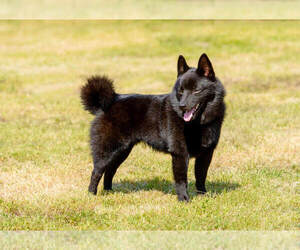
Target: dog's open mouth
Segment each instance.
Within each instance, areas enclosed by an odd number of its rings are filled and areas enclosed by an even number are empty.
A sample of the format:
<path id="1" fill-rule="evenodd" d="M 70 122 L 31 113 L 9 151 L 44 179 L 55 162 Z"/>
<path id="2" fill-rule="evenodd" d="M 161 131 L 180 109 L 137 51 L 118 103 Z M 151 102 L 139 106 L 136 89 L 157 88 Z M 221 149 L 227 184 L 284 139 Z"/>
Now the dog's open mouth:
<path id="1" fill-rule="evenodd" d="M 190 110 L 189 111 L 185 111 L 184 114 L 183 118 L 185 122 L 187 122 L 191 121 L 199 107 L 199 104 L 198 104 Z"/>

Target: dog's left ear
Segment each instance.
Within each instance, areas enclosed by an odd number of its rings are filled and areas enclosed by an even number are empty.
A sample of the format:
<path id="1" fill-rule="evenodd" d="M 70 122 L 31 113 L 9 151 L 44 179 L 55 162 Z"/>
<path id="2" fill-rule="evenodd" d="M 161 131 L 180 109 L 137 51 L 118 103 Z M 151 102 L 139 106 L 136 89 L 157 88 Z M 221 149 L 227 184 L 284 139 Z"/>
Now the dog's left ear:
<path id="1" fill-rule="evenodd" d="M 199 59 L 198 64 L 197 71 L 200 76 L 204 76 L 208 78 L 212 81 L 215 81 L 215 74 L 211 63 L 208 57 L 204 52 Z"/>

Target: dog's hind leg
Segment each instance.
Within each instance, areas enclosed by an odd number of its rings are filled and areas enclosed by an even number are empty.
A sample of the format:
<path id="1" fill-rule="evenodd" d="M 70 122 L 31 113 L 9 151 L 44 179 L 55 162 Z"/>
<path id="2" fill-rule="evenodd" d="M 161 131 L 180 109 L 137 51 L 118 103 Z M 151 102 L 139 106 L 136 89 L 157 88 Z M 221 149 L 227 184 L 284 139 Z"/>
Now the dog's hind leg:
<path id="1" fill-rule="evenodd" d="M 123 150 L 120 150 L 113 161 L 111 165 L 106 168 L 104 175 L 104 190 L 112 190 L 112 181 L 115 174 L 118 168 L 126 159 L 130 153 L 133 147 L 133 145 L 130 145 L 129 147 Z"/>
<path id="2" fill-rule="evenodd" d="M 195 170 L 196 186 L 197 192 L 200 194 L 202 194 L 206 193 L 205 182 L 207 176 L 207 172 L 213 155 L 214 149 L 207 149 L 206 151 L 202 153 L 202 155 L 196 158 L 195 165 Z"/>
<path id="3" fill-rule="evenodd" d="M 119 148 L 114 149 L 114 151 L 104 152 L 106 153 L 100 153 L 96 151 L 93 152 L 94 169 L 93 169 L 89 186 L 88 191 L 96 195 L 97 193 L 97 188 L 100 181 L 106 169 L 110 169 L 111 167 L 115 165 L 116 160 L 119 158 L 120 152 L 122 150 L 121 147 L 117 147 Z"/>
<path id="4" fill-rule="evenodd" d="M 112 151 L 106 151 L 104 154 L 102 149 L 100 153 L 94 151 L 93 156 L 94 164 L 94 168 L 92 172 L 90 184 L 88 190 L 92 193 L 96 195 L 97 193 L 97 188 L 100 181 L 104 173 L 104 172 L 108 171 L 106 179 L 106 183 L 104 185 L 108 187 L 109 179 L 113 180 L 112 179 L 116 171 L 118 166 L 126 159 L 131 150 L 133 146 L 132 145 L 128 146 L 123 145 L 119 145 L 119 147 L 117 147 Z M 97 150 L 99 150 L 98 147 Z"/>
<path id="5" fill-rule="evenodd" d="M 100 181 L 105 170 L 106 165 L 103 160 L 99 160 L 95 162 L 94 163 L 94 168 L 92 172 L 90 183 L 88 190 L 89 192 L 94 194 L 95 196 L 97 193 L 97 188 Z"/>

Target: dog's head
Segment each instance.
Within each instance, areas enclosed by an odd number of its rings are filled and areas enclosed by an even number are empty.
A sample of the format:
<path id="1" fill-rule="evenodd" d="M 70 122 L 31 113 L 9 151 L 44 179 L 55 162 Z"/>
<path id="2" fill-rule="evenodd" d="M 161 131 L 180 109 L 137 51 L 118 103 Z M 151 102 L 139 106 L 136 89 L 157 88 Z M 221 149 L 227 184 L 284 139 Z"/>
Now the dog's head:
<path id="1" fill-rule="evenodd" d="M 206 106 L 208 102 L 212 101 L 215 97 L 218 90 L 220 83 L 216 78 L 211 62 L 206 54 L 202 54 L 199 59 L 197 68 L 191 67 L 188 66 L 184 57 L 180 55 L 178 59 L 177 70 L 178 73 L 176 82 L 171 97 L 172 102 L 172 106 L 179 116 L 183 118 L 185 122 L 189 122 L 198 118 L 200 113 L 202 113 Z"/>

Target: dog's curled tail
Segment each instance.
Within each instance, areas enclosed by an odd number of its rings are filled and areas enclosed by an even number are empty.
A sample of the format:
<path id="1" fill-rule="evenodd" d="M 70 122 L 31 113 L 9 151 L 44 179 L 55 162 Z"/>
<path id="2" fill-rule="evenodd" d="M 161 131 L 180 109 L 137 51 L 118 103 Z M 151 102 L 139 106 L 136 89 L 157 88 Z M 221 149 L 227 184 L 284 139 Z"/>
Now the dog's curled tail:
<path id="1" fill-rule="evenodd" d="M 113 81 L 107 77 L 105 76 L 97 76 L 97 75 L 88 78 L 85 85 L 81 87 L 81 94 L 80 94 L 82 102 L 83 105 L 85 110 L 87 110 L 92 114 L 96 114 L 96 112 L 100 109 L 104 111 L 104 112 L 107 111 L 114 101 L 116 94 L 114 90 Z"/>

